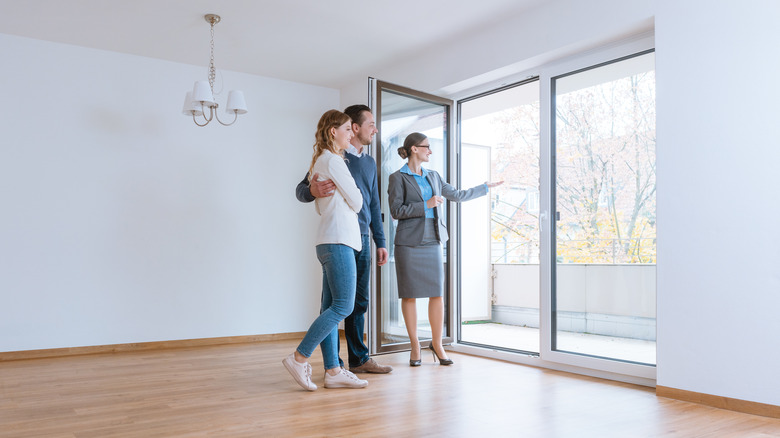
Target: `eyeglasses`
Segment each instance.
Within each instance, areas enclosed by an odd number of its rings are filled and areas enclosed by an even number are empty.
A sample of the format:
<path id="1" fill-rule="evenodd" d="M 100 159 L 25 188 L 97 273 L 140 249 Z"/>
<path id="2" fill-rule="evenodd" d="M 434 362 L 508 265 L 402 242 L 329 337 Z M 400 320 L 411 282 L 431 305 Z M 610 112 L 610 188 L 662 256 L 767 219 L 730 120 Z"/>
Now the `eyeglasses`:
<path id="1" fill-rule="evenodd" d="M 429 148 L 430 150 L 430 145 L 414 145 L 417 147 Z"/>

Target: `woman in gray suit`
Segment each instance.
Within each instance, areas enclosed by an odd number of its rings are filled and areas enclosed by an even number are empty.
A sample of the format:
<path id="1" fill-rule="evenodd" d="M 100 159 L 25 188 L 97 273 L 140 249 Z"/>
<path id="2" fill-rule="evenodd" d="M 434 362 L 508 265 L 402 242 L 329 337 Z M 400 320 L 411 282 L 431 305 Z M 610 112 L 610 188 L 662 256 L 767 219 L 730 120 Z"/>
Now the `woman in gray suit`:
<path id="1" fill-rule="evenodd" d="M 421 366 L 421 350 L 417 332 L 416 298 L 429 298 L 428 313 L 432 334 L 430 348 L 441 365 L 450 365 L 454 362 L 446 355 L 442 345 L 443 319 L 443 291 L 444 275 L 441 243 L 449 240 L 441 206 L 445 199 L 456 202 L 462 202 L 486 195 L 489 189 L 502 183 L 486 183 L 467 190 L 459 190 L 443 181 L 437 172 L 423 168 L 421 163 L 428 162 L 431 154 L 430 143 L 425 135 L 417 132 L 407 135 L 402 147 L 398 148 L 398 155 L 409 160 L 402 168 L 390 175 L 388 190 L 390 214 L 399 222 L 396 230 L 394 251 L 399 297 L 402 301 L 402 311 L 411 345 L 410 366 Z"/>

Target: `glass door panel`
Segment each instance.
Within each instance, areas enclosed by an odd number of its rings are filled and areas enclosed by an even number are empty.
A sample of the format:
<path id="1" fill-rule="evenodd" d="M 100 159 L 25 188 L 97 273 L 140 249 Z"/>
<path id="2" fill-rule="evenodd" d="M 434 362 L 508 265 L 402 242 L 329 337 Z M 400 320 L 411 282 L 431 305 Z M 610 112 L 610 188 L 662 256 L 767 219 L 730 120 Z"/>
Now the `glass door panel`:
<path id="1" fill-rule="evenodd" d="M 387 352 L 409 349 L 409 342 L 398 296 L 395 266 L 394 240 L 397 221 L 393 220 L 389 212 L 387 194 L 389 175 L 398 170 L 407 162 L 396 153 L 407 135 L 413 132 L 420 132 L 426 135 L 430 142 L 432 155 L 425 167 L 438 172 L 447 181 L 448 175 L 450 141 L 449 137 L 451 130 L 449 126 L 452 101 L 376 80 L 374 96 L 374 111 L 379 134 L 376 138 L 376 148 L 375 157 L 377 161 L 384 231 L 386 236 L 389 254 L 389 262 L 378 269 L 377 281 L 371 304 L 373 322 L 371 331 L 372 341 L 372 352 Z M 452 342 L 453 331 L 449 311 L 452 297 L 448 270 L 450 256 L 446 243 L 443 248 L 444 254 L 445 289 L 444 294 L 445 317 L 444 342 Z M 418 299 L 418 336 L 421 341 L 429 340 L 431 336 L 427 313 L 428 299 Z"/>
<path id="2" fill-rule="evenodd" d="M 539 199 L 540 91 L 538 78 L 458 102 L 461 161 L 461 188 L 468 188 L 487 181 L 505 181 L 504 185 L 491 189 L 490 196 L 459 204 L 461 229 L 460 268 L 460 342 L 539 354 L 539 277 Z"/>
<path id="3" fill-rule="evenodd" d="M 557 77 L 552 79 L 553 108 L 554 194 L 555 213 L 552 312 L 552 350 L 644 364 L 655 364 L 656 304 L 655 93 L 654 53 L 649 52 Z"/>

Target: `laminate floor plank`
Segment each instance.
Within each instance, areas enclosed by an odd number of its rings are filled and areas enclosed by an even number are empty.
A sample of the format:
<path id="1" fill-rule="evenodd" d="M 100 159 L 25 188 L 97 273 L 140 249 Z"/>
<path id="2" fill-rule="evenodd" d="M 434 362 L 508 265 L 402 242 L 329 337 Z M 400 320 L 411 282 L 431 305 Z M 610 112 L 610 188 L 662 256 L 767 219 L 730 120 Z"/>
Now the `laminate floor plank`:
<path id="1" fill-rule="evenodd" d="M 377 361 L 395 366 L 389 375 L 360 375 L 371 383 L 364 389 L 324 389 L 322 362 L 319 351 L 311 358 L 318 390 L 310 393 L 297 386 L 280 362 L 298 343 L 290 340 L 265 342 L 0 362 L 0 438 L 211 437 L 476 437 L 492 436 L 555 437 L 780 437 L 780 420 L 713 408 L 656 396 L 651 388 L 591 378 L 450 352 L 456 364 L 447 368 L 433 363 L 430 354 L 424 356 L 423 367 L 408 367 L 408 352 L 378 356 Z"/>

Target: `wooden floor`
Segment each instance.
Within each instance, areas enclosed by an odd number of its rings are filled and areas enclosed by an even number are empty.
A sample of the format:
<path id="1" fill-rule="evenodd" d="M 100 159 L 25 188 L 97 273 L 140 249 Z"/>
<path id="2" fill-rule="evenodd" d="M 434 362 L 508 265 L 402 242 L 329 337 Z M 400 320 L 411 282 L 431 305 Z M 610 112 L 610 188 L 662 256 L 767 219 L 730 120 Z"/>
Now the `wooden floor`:
<path id="1" fill-rule="evenodd" d="M 404 437 L 780 437 L 780 420 L 656 397 L 653 389 L 453 353 L 454 367 L 436 366 L 427 354 L 420 368 L 409 368 L 407 352 L 377 357 L 380 363 L 394 365 L 395 371 L 388 375 L 365 375 L 371 384 L 365 389 L 324 389 L 320 352 L 314 354 L 315 382 L 322 387 L 311 394 L 295 384 L 280 362 L 294 348 L 295 341 L 279 341 L 262 343 L 0 362 L 0 437 L 70 438 L 109 437 Z"/>

